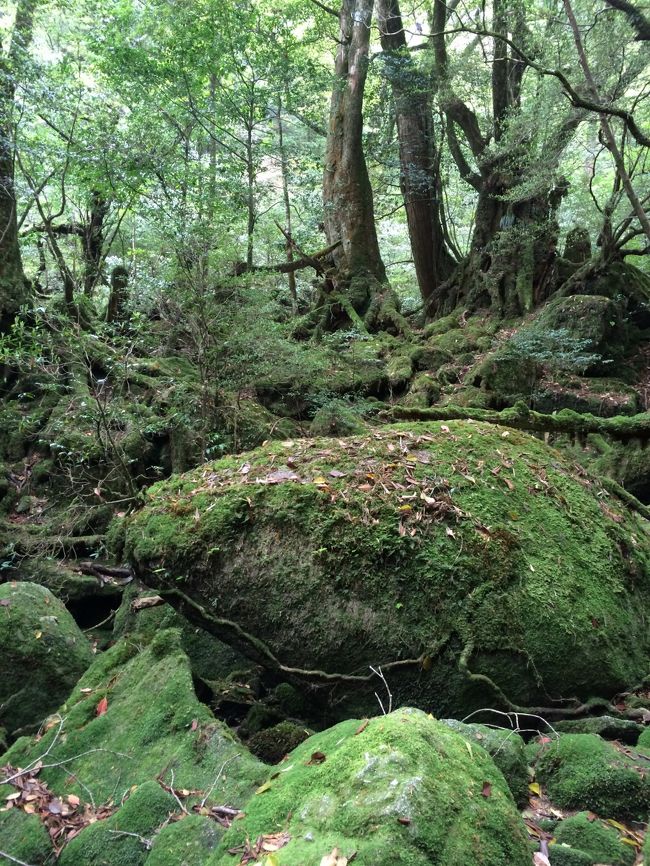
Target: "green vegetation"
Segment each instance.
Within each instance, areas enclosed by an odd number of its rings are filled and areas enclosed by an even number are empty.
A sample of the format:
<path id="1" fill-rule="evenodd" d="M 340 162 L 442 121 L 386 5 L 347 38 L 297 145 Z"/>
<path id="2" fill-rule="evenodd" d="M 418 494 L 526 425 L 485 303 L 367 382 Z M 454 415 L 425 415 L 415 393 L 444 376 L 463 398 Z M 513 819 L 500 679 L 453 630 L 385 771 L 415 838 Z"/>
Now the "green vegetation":
<path id="1" fill-rule="evenodd" d="M 147 506 L 126 521 L 125 550 L 142 578 L 219 637 L 260 663 L 314 682 L 331 680 L 349 688 L 377 685 L 367 666 L 382 664 L 399 700 L 450 714 L 490 705 L 548 706 L 550 696 L 609 696 L 644 675 L 646 662 L 644 615 L 648 573 L 647 552 L 629 540 L 643 538 L 643 525 L 614 498 L 603 499 L 602 487 L 537 439 L 490 425 L 451 422 L 396 426 L 345 440 L 303 440 L 277 444 L 217 463 L 152 487 Z M 403 666 L 398 678 L 387 672 L 396 661 Z M 256 602 L 261 591 L 268 593 L 263 608 Z M 540 526 L 545 527 L 545 545 L 538 544 Z"/>
<path id="2" fill-rule="evenodd" d="M 465 740 L 440 723 L 418 711 L 405 709 L 364 722 L 349 720 L 315 736 L 296 749 L 268 784 L 249 801 L 244 820 L 235 822 L 222 841 L 221 852 L 209 863 L 224 866 L 232 861 L 226 850 L 265 834 L 287 833 L 290 839 L 274 856 L 280 866 L 315 866 L 336 847 L 347 858 L 356 850 L 359 863 L 448 864 L 480 861 L 488 866 L 506 863 L 517 866 L 529 863 L 528 845 L 504 778 L 483 749 L 468 750 Z"/>
<path id="3" fill-rule="evenodd" d="M 634 756 L 616 748 L 593 734 L 563 734 L 558 740 L 541 747 L 536 760 L 537 777 L 547 786 L 549 794 L 561 807 L 572 809 L 588 809 L 606 818 L 643 820 L 647 814 L 650 803 L 650 787 L 646 778 L 639 770 Z"/>
<path id="4" fill-rule="evenodd" d="M 43 587 L 27 583 L 0 583 L 0 644 L 2 651 L 0 658 L 0 726 L 4 726 L 13 736 L 36 730 L 47 714 L 55 709 L 76 683 L 92 660 L 90 645 L 62 603 Z"/>
<path id="5" fill-rule="evenodd" d="M 191 0 L 9 0 L 0 10 L 0 866 L 399 866 L 531 866 L 604 866 L 639 866 L 650 814 L 650 171 L 650 16 L 642 0 L 496 0 L 479 4 L 385 0 Z"/>

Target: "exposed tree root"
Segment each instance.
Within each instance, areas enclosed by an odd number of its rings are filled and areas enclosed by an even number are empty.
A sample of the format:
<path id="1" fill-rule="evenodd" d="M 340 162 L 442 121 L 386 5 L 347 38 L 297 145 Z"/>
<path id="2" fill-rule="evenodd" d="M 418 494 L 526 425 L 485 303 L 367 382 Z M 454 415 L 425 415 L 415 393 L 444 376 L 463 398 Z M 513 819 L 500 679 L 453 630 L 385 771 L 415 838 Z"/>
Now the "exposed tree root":
<path id="1" fill-rule="evenodd" d="M 526 707 L 518 705 L 512 702 L 503 691 L 489 676 L 472 672 L 469 667 L 469 661 L 474 649 L 474 643 L 470 641 L 464 647 L 458 660 L 458 668 L 468 681 L 488 687 L 506 709 L 511 712 L 526 715 L 558 719 L 573 718 L 587 715 L 595 711 L 603 711 L 608 715 L 620 718 L 626 718 L 625 714 L 620 711 L 607 699 L 595 697 L 582 702 L 577 699 L 568 699 L 565 706 L 543 707 Z"/>
<path id="2" fill-rule="evenodd" d="M 305 669 L 284 665 L 263 641 L 246 631 L 236 622 L 213 615 L 189 596 L 175 588 L 165 590 L 157 589 L 161 596 L 168 600 L 186 618 L 203 627 L 209 627 L 210 632 L 268 670 L 283 674 L 288 678 L 297 680 L 320 686 L 343 684 L 353 686 L 362 686 L 371 682 L 376 676 L 372 670 L 366 675 L 349 674 Z M 440 652 L 448 640 L 446 635 L 432 648 L 424 652 L 416 658 L 402 659 L 380 664 L 381 669 L 386 672 L 402 668 L 422 667 Z"/>

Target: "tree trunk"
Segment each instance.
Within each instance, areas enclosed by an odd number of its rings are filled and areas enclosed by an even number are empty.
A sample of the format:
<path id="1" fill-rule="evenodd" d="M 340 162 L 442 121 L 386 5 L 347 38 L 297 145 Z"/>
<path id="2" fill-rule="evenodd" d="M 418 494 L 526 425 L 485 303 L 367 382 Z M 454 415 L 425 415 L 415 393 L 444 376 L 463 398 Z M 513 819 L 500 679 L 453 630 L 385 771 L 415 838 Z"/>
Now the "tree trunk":
<path id="1" fill-rule="evenodd" d="M 441 283 L 451 275 L 456 263 L 446 246 L 441 217 L 441 184 L 439 174 L 439 158 L 434 138 L 430 100 L 430 82 L 427 76 L 417 68 L 407 48 L 398 0 L 378 0 L 378 14 L 382 48 L 385 55 L 385 69 L 392 88 L 400 158 L 400 184 L 406 211 L 410 242 L 420 293 L 425 302 L 437 295 Z"/>
<path id="2" fill-rule="evenodd" d="M 292 263 L 294 258 L 293 251 L 292 224 L 291 204 L 289 190 L 289 173 L 288 160 L 284 137 L 284 123 L 282 114 L 283 108 L 282 97 L 278 94 L 277 107 L 277 124 L 283 198 L 285 217 L 285 247 L 288 265 Z M 298 302 L 295 271 L 289 271 L 288 276 L 288 285 L 291 298 L 292 310 L 295 316 L 298 309 Z"/>
<path id="3" fill-rule="evenodd" d="M 111 288 L 106 316 L 107 323 L 118 323 L 123 321 L 125 317 L 125 310 L 128 297 L 128 272 L 125 267 L 118 265 L 113 270 L 111 274 Z"/>
<path id="4" fill-rule="evenodd" d="M 556 286 L 556 245 L 559 228 L 555 219 L 555 212 L 568 186 L 563 178 L 528 191 L 525 182 L 535 164 L 535 155 L 519 142 L 507 143 L 508 124 L 519 108 L 522 80 L 526 65 L 504 39 L 493 36 L 493 59 L 491 75 L 492 127 L 488 135 L 482 133 L 476 115 L 454 92 L 449 70 L 444 32 L 449 8 L 442 0 L 434 0 L 433 38 L 437 77 L 440 83 L 441 104 L 449 124 L 447 132 L 449 147 L 460 174 L 478 193 L 474 228 L 469 256 L 441 288 L 439 302 L 427 304 L 427 315 L 433 317 L 448 312 L 460 303 L 470 308 L 488 307 L 500 316 L 521 315 L 542 303 Z M 497 0 L 492 5 L 492 31 L 504 37 L 512 34 L 518 44 L 525 44 L 525 26 L 521 4 Z M 560 157 L 584 115 L 573 109 L 559 129 L 555 139 L 547 141 L 544 158 L 547 165 L 558 165 Z M 461 133 L 479 170 L 469 165 L 459 141 Z M 488 148 L 492 141 L 500 143 L 496 156 Z"/>
<path id="5" fill-rule="evenodd" d="M 345 295 L 356 313 L 362 317 L 368 312 L 374 295 L 386 281 L 386 273 L 380 254 L 374 219 L 373 196 L 363 149 L 362 132 L 364 90 L 367 72 L 373 0 L 342 0 L 340 12 L 339 46 L 335 63 L 335 79 L 332 93 L 323 185 L 325 233 L 329 244 L 342 241 L 333 255 L 336 271 L 332 280 L 335 292 Z"/>
<path id="6" fill-rule="evenodd" d="M 83 243 L 84 273 L 84 292 L 85 296 L 91 296 L 102 275 L 102 269 L 104 249 L 104 222 L 109 210 L 109 204 L 99 191 L 91 191 L 91 204 L 88 222 L 84 228 Z"/>
<path id="7" fill-rule="evenodd" d="M 0 54 L 0 333 L 5 332 L 10 326 L 18 309 L 28 300 L 29 284 L 24 274 L 18 238 L 17 215 L 17 205 L 15 193 L 15 158 L 14 101 L 19 66 L 32 40 L 34 14 L 39 0 L 19 0 L 17 7 L 10 47 L 5 55 Z"/>

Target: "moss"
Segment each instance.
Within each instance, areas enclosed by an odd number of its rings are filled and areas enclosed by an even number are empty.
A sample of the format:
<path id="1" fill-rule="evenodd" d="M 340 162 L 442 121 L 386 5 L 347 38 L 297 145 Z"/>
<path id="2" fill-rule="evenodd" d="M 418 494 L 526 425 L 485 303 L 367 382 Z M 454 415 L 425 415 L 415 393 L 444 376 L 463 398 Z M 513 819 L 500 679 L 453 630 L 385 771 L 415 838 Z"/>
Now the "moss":
<path id="1" fill-rule="evenodd" d="M 178 807 L 174 798 L 155 781 L 148 781 L 137 787 L 115 813 L 108 818 L 88 826 L 65 847 L 59 859 L 60 866 L 142 866 L 147 859 L 156 831 Z"/>
<path id="2" fill-rule="evenodd" d="M 561 807 L 571 809 L 588 809 L 606 818 L 643 820 L 647 814 L 650 803 L 650 784 L 636 769 L 634 760 L 594 734 L 564 734 L 540 751 L 536 766 L 538 779 L 546 786 L 550 798 Z"/>
<path id="3" fill-rule="evenodd" d="M 399 389 L 404 388 L 413 375 L 413 371 L 414 365 L 411 353 L 407 351 L 403 351 L 392 355 L 388 360 L 386 370 L 390 387 L 394 389 Z"/>
<path id="4" fill-rule="evenodd" d="M 646 727 L 639 736 L 637 744 L 638 751 L 644 754 L 650 755 L 650 727 Z"/>
<path id="5" fill-rule="evenodd" d="M 568 409 L 583 413 L 587 412 L 597 416 L 608 417 L 624 415 L 633 415 L 642 410 L 639 395 L 635 389 L 616 379 L 593 379 L 574 377 L 568 377 L 566 382 L 541 382 L 532 396 L 531 404 L 538 411 L 548 413 L 563 409 Z"/>
<path id="6" fill-rule="evenodd" d="M 512 730 L 498 729 L 479 724 L 467 724 L 454 720 L 442 720 L 447 725 L 462 736 L 473 745 L 478 745 L 487 751 L 503 774 L 517 805 L 522 806 L 528 802 L 529 792 L 528 788 L 529 776 L 523 739 Z"/>
<path id="7" fill-rule="evenodd" d="M 402 400 L 403 404 L 409 406 L 417 406 L 426 407 L 436 402 L 440 396 L 441 390 L 439 385 L 431 374 L 426 372 L 417 374 L 411 383 L 408 391 Z"/>
<path id="8" fill-rule="evenodd" d="M 479 862 L 485 866 L 521 866 L 530 862 L 526 834 L 502 775 L 481 748 L 470 754 L 465 741 L 447 727 L 421 712 L 405 709 L 363 724 L 351 719 L 309 739 L 294 751 L 261 793 L 253 797 L 246 808 L 246 818 L 233 824 L 222 840 L 219 853 L 210 861 L 211 866 L 231 866 L 228 850 L 260 835 L 285 830 L 291 838 L 274 856 L 278 866 L 316 866 L 335 847 L 347 858 L 354 852 L 360 866 L 385 863 L 421 866 L 434 862 L 443 866 Z"/>
<path id="9" fill-rule="evenodd" d="M 47 714 L 61 702 L 92 660 L 90 645 L 64 606 L 48 589 L 32 583 L 12 582 L 0 585 L 0 645 L 2 649 L 0 660 L 0 723 L 14 736 L 22 728 L 35 729 Z"/>
<path id="10" fill-rule="evenodd" d="M 256 645 L 217 617 L 226 617 L 255 639 L 263 641 L 285 666 L 359 675 L 368 672 L 368 666 L 422 657 L 427 667 L 415 663 L 388 677 L 396 699 L 452 715 L 503 702 L 501 695 L 472 673 L 488 675 L 517 705 L 546 705 L 551 696 L 613 695 L 645 675 L 649 648 L 649 553 L 642 521 L 558 452 L 524 433 L 478 423 L 452 421 L 397 425 L 343 441 L 322 439 L 273 443 L 237 458 L 227 458 L 149 489 L 147 507 L 127 519 L 126 550 L 143 581 L 171 592 L 170 598 L 212 632 L 258 660 Z M 178 590 L 199 603 L 204 613 L 172 594 Z M 367 689 L 368 708 L 375 705 L 371 687 Z"/>
<path id="11" fill-rule="evenodd" d="M 181 647 L 188 657 L 194 675 L 204 680 L 214 680 L 227 677 L 231 672 L 245 668 L 247 664 L 246 660 L 232 649 L 209 633 L 185 620 L 169 605 L 161 605 L 154 607 L 134 610 L 132 605 L 135 600 L 142 597 L 150 597 L 156 593 L 152 590 L 144 590 L 132 583 L 124 593 L 121 604 L 115 616 L 112 639 L 117 640 L 127 636 L 138 645 L 146 645 L 151 643 L 159 632 L 169 629 L 179 629 L 181 636 Z"/>
<path id="12" fill-rule="evenodd" d="M 35 866 L 44 866 L 52 861 L 54 856 L 54 850 L 47 831 L 37 815 L 26 813 L 20 809 L 11 809 L 7 811 L 0 810 L 0 848 L 7 854 L 14 858 Z"/>
<path id="13" fill-rule="evenodd" d="M 69 762 L 64 765 L 43 769 L 40 775 L 55 793 L 76 793 L 84 802 L 91 790 L 96 803 L 102 803 L 161 775 L 170 783 L 172 769 L 177 788 L 208 789 L 226 761 L 229 768 L 223 772 L 209 802 L 228 802 L 235 806 L 242 805 L 264 774 L 263 766 L 251 757 L 223 725 L 216 721 L 206 706 L 198 701 L 193 689 L 190 665 L 180 646 L 180 634 L 176 629 L 158 632 L 150 647 L 143 648 L 125 638 L 95 660 L 59 712 L 65 720 L 62 731 L 55 723 L 38 742 L 27 738 L 18 739 L 3 760 L 15 766 L 24 766 L 51 746 L 50 759 L 52 763 Z M 97 707 L 104 698 L 107 702 L 106 712 L 97 716 Z"/>
<path id="14" fill-rule="evenodd" d="M 290 752 L 308 738 L 310 732 L 304 728 L 289 721 L 285 721 L 252 735 L 247 744 L 249 749 L 258 758 L 268 764 L 277 764 Z"/>
<path id="15" fill-rule="evenodd" d="M 331 400 L 317 410 L 310 425 L 310 433 L 315 436 L 344 436 L 364 431 L 364 426 L 359 415 L 350 403 L 342 400 Z"/>
<path id="16" fill-rule="evenodd" d="M 559 845 L 552 845 L 550 849 L 550 855 L 552 859 L 553 866 L 594 866 L 594 861 L 592 856 L 580 850 L 575 849 L 567 845 L 557 844 Z"/>
<path id="17" fill-rule="evenodd" d="M 618 740 L 630 745 L 636 744 L 643 729 L 641 725 L 631 720 L 616 718 L 609 716 L 600 716 L 590 718 L 563 720 L 554 724 L 556 730 L 563 733 L 569 733 L 596 734 L 604 739 L 611 740 Z"/>
<path id="18" fill-rule="evenodd" d="M 574 816 L 570 816 L 561 822 L 555 832 L 556 843 L 561 845 L 566 844 L 589 855 L 592 863 L 605 864 L 612 866 L 631 866 L 635 860 L 635 848 L 620 841 L 620 834 L 616 829 L 590 817 L 585 811 Z M 551 847 L 551 859 L 556 848 Z"/>
<path id="19" fill-rule="evenodd" d="M 459 321 L 462 314 L 462 309 L 452 313 L 427 324 L 424 330 L 424 334 L 426 338 L 443 334 L 453 329 L 458 327 Z"/>
<path id="20" fill-rule="evenodd" d="M 187 815 L 180 820 L 163 827 L 154 838 L 151 852 L 146 861 L 146 866 L 204 866 L 217 846 L 224 833 L 224 829 L 212 819 L 198 815 Z"/>

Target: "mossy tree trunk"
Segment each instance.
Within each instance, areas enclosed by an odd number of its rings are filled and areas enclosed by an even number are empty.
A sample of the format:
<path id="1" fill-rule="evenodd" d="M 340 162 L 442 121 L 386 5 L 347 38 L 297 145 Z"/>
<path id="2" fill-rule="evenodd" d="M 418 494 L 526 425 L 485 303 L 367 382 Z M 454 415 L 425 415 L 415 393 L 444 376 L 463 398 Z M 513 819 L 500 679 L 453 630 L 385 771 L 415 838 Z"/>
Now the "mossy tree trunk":
<path id="1" fill-rule="evenodd" d="M 400 185 L 406 211 L 412 255 L 421 296 L 425 302 L 437 292 L 439 285 L 451 275 L 456 263 L 447 246 L 442 218 L 442 194 L 439 167 L 440 159 L 434 136 L 430 99 L 431 83 L 428 76 L 420 70 L 409 53 L 398 0 L 379 0 L 377 7 L 382 49 L 384 53 L 386 74 L 389 79 L 393 97 L 400 156 Z"/>
<path id="2" fill-rule="evenodd" d="M 499 316 L 522 315 L 543 302 L 555 288 L 557 227 L 555 212 L 568 186 L 562 177 L 552 182 L 549 167 L 557 167 L 561 155 L 583 117 L 582 112 L 571 110 L 546 148 L 545 159 L 547 170 L 537 183 L 531 181 L 536 157 L 524 143 L 508 140 L 508 125 L 519 113 L 522 82 L 527 65 L 511 44 L 526 45 L 526 26 L 522 4 L 504 0 L 495 0 L 492 6 L 493 59 L 491 75 L 492 118 L 489 130 L 481 129 L 476 113 L 455 94 L 449 68 L 445 32 L 449 10 L 444 0 L 435 0 L 433 18 L 433 46 L 441 106 L 447 118 L 447 143 L 461 176 L 477 193 L 475 223 L 469 254 L 454 273 L 429 300 L 426 311 L 431 318 L 443 314 L 459 304 L 472 308 L 489 307 Z"/>
<path id="3" fill-rule="evenodd" d="M 28 299 L 29 285 L 24 273 L 18 238 L 17 205 L 15 191 L 15 134 L 14 101 L 19 69 L 32 39 L 34 16 L 39 0 L 18 0 L 11 41 L 7 51 L 3 54 L 0 46 L 0 333 L 7 330 L 20 306 Z"/>
<path id="4" fill-rule="evenodd" d="M 102 278 L 102 268 L 104 256 L 104 223 L 109 211 L 110 204 L 98 190 L 92 190 L 90 208 L 86 225 L 83 234 L 84 282 L 84 293 L 88 296 L 92 295 L 97 284 Z"/>
<path id="5" fill-rule="evenodd" d="M 342 0 L 339 16 L 339 45 L 335 62 L 335 78 L 332 92 L 323 184 L 324 220 L 325 231 L 330 245 L 341 242 L 332 254 L 333 266 L 319 309 L 327 312 L 320 325 L 335 327 L 338 322 L 346 319 L 359 326 L 374 329 L 388 325 L 400 329 L 403 322 L 397 311 L 396 300 L 387 283 L 385 268 L 380 253 L 375 224 L 373 195 L 363 148 L 363 98 L 367 74 L 373 2 L 369 0 Z"/>

